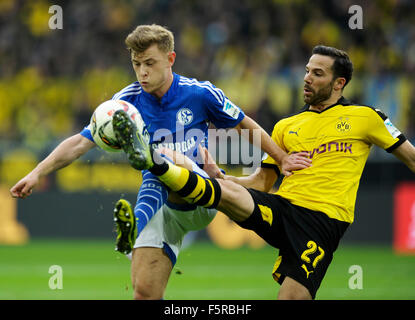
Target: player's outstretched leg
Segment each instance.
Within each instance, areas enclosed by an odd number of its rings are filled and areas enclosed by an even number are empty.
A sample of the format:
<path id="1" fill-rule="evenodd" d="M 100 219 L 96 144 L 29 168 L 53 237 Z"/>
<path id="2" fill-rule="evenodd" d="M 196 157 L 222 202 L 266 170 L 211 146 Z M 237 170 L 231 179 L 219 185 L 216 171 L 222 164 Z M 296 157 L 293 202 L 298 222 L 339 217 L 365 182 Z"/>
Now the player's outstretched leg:
<path id="1" fill-rule="evenodd" d="M 136 218 L 134 214 L 131 206 L 129 202 L 125 199 L 121 199 L 117 201 L 114 210 L 114 221 L 116 225 L 117 236 L 116 243 L 116 250 L 122 253 L 127 254 L 131 252 L 137 237 L 137 231 Z"/>
<path id="2" fill-rule="evenodd" d="M 197 174 L 186 169 L 176 166 L 165 159 L 158 153 L 153 151 L 142 135 L 138 130 L 131 118 L 122 110 L 118 110 L 114 113 L 113 120 L 113 129 L 119 143 L 128 157 L 130 163 L 135 169 L 140 170 L 149 169 L 149 171 L 155 175 L 173 191 L 177 192 L 183 199 L 190 203 L 210 208 L 216 208 L 220 199 L 220 184 L 214 179 L 209 179 L 203 178 Z"/>
<path id="3" fill-rule="evenodd" d="M 133 168 L 140 170 L 148 169 L 152 164 L 151 154 L 152 152 L 151 148 L 137 128 L 133 120 L 129 117 L 127 113 L 122 110 L 118 110 L 114 113 L 112 123 L 114 132 L 117 139 L 125 153 L 127 154 L 129 161 Z"/>
<path id="4" fill-rule="evenodd" d="M 153 155 L 154 162 L 153 166 L 148 170 L 157 176 L 163 183 L 187 202 L 208 208 L 215 208 L 221 211 L 227 215 L 232 219 L 240 222 L 246 220 L 254 212 L 255 204 L 254 200 L 249 191 L 244 187 L 232 181 L 211 179 L 202 177 L 196 173 L 175 165 L 164 159 L 155 151 Z"/>

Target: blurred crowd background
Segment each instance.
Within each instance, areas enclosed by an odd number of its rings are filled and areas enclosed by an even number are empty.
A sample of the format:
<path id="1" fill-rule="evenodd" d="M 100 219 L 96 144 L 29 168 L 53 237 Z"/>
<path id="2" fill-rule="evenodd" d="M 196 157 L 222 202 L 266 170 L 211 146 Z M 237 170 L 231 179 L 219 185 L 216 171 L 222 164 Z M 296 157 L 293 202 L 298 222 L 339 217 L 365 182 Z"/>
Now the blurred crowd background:
<path id="1" fill-rule="evenodd" d="M 19 160 L 23 156 L 41 159 L 64 138 L 80 131 L 89 121 L 92 112 L 96 106 L 136 79 L 130 64 L 129 55 L 123 40 L 136 25 L 156 23 L 167 27 L 174 32 L 177 57 L 174 71 L 186 76 L 211 81 L 269 132 L 277 120 L 303 106 L 302 93 L 304 69 L 312 48 L 318 43 L 338 47 L 348 52 L 354 64 L 353 79 L 343 94 L 351 100 L 381 108 L 410 140 L 415 140 L 415 2 L 410 0 L 345 1 L 269 0 L 209 0 L 73 0 L 69 1 L 41 0 L 0 0 L 0 157 L 4 163 Z M 50 30 L 48 23 L 50 18 L 49 7 L 55 4 L 63 8 L 63 29 Z M 363 29 L 349 29 L 349 7 L 356 4 L 363 8 Z M 14 182 L 8 166 L 3 165 L 0 174 Z M 378 157 L 387 157 L 383 151 Z"/>

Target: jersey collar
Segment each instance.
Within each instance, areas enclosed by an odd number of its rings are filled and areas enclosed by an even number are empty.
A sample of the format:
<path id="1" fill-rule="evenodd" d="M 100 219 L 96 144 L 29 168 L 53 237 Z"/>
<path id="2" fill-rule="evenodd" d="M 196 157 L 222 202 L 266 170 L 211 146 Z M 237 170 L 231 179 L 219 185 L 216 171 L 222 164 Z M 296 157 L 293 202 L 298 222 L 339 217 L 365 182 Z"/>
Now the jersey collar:
<path id="1" fill-rule="evenodd" d="M 341 96 L 337 102 L 329 106 L 323 110 L 322 111 L 310 110 L 309 109 L 310 105 L 306 103 L 301 111 L 302 112 L 308 111 L 309 112 L 314 112 L 319 114 L 324 112 L 329 109 L 338 105 L 350 105 L 351 103 L 346 99 L 342 96 Z"/>

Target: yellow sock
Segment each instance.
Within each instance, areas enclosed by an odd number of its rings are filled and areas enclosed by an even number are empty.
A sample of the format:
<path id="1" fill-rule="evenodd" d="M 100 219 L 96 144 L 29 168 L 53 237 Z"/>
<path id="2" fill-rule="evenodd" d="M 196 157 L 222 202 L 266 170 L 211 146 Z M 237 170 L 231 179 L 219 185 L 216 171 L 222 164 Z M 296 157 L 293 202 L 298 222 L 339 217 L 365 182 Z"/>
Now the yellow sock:
<path id="1" fill-rule="evenodd" d="M 175 165 L 169 162 L 167 162 L 169 166 L 169 169 L 163 174 L 159 176 L 160 181 L 161 181 L 167 185 L 172 191 L 178 191 L 182 189 L 184 187 L 188 180 L 190 171 L 188 170 Z"/>
<path id="2" fill-rule="evenodd" d="M 158 176 L 161 181 L 173 191 L 178 193 L 183 199 L 190 203 L 206 207 L 214 207 L 218 204 L 220 197 L 220 186 L 216 180 L 204 178 L 195 173 L 183 168 L 177 166 L 171 163 L 168 163 L 168 169 L 162 174 Z"/>

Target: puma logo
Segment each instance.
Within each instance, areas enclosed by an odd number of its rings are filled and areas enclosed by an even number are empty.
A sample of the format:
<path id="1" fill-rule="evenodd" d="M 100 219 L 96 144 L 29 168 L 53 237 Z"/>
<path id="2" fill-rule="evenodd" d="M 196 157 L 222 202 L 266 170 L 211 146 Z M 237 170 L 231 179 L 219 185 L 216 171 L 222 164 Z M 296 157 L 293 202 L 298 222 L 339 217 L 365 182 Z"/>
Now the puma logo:
<path id="1" fill-rule="evenodd" d="M 308 271 L 308 270 L 305 264 L 304 263 L 301 267 L 303 268 L 306 273 L 307 277 L 308 280 L 309 275 L 315 271 L 311 270 L 313 271 Z"/>
<path id="2" fill-rule="evenodd" d="M 291 130 L 287 133 L 290 134 L 294 134 L 298 136 L 299 136 L 298 133 L 300 129 L 300 128 L 296 131 Z"/>

